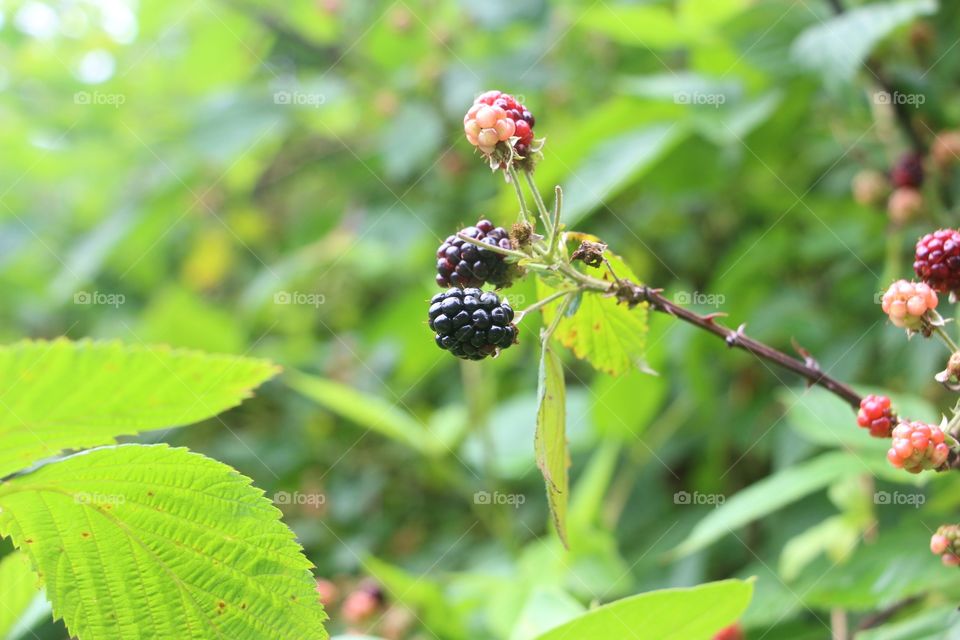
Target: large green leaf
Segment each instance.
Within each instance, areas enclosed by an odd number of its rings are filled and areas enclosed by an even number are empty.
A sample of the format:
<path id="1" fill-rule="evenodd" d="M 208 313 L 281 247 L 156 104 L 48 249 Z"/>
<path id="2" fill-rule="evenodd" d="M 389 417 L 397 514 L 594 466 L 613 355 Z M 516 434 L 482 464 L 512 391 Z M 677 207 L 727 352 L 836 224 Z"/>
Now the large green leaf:
<path id="1" fill-rule="evenodd" d="M 878 2 L 849 10 L 845 13 L 815 24 L 802 33 L 794 43 L 791 52 L 794 59 L 803 66 L 819 72 L 832 82 L 850 80 L 869 55 L 875 45 L 893 30 L 919 16 L 935 13 L 938 8 L 937 0 L 903 0 L 898 2 Z"/>
<path id="2" fill-rule="evenodd" d="M 686 539 L 670 553 L 675 556 L 692 553 L 709 545 L 735 530 L 831 484 L 834 480 L 848 474 L 863 472 L 863 466 L 854 455 L 838 452 L 831 452 L 780 471 L 744 489 L 715 509 L 698 522 Z"/>
<path id="3" fill-rule="evenodd" d="M 658 590 L 622 599 L 590 611 L 575 619 L 540 636 L 537 640 L 555 640 L 625 638 L 637 636 L 660 640 L 708 640 L 718 631 L 736 621 L 747 607 L 752 596 L 753 586 L 751 581 L 729 580 L 687 588 Z"/>
<path id="4" fill-rule="evenodd" d="M 119 640 L 149 638 L 222 638 L 233 640 L 326 638 L 322 623 L 325 615 L 316 597 L 309 564 L 290 530 L 279 520 L 280 512 L 241 474 L 221 463 L 183 449 L 173 449 L 163 445 L 125 445 L 91 450 L 44 466 L 0 485 L 0 533 L 11 538 L 30 558 L 44 585 L 57 617 L 63 618 L 72 634 L 83 640 Z"/>
<path id="5" fill-rule="evenodd" d="M 569 499 L 569 480 L 568 476 L 569 458 L 565 428 L 566 414 L 565 382 L 562 362 L 550 344 L 550 340 L 543 341 L 538 381 L 538 405 L 535 445 L 536 460 L 545 481 L 550 510 L 558 535 L 566 546 L 566 517 Z"/>
<path id="6" fill-rule="evenodd" d="M 17 630 L 21 627 L 30 607 L 38 598 L 43 599 L 42 593 L 38 590 L 38 578 L 31 568 L 29 558 L 21 552 L 17 551 L 7 555 L 0 560 L 0 592 L 4 601 L 0 605 L 0 638 L 13 638 L 18 636 Z"/>
<path id="7" fill-rule="evenodd" d="M 647 369 L 644 358 L 647 330 L 647 307 L 643 303 L 632 308 L 618 302 L 615 298 L 594 292 L 586 292 L 580 297 L 573 313 L 562 318 L 554 334 L 563 345 L 571 349 L 578 358 L 588 360 L 596 369 L 615 376 L 635 368 L 643 370 Z M 604 253 L 617 276 L 639 282 L 639 280 L 621 258 L 608 251 Z M 541 299 L 557 291 L 541 279 L 538 279 L 538 295 Z M 584 233 L 566 233 L 567 241 L 576 243 L 584 240 L 597 241 L 594 237 Z M 549 323 L 554 316 L 556 305 L 549 305 L 543 309 L 544 322 Z M 604 280 L 609 278 L 604 272 Z"/>
<path id="8" fill-rule="evenodd" d="M 160 347 L 126 346 L 116 342 L 58 341 L 25 341 L 0 349 L 0 478 L 67 449 L 77 449 L 114 443 L 117 436 L 155 429 L 185 425 L 213 416 L 239 403 L 253 388 L 276 374 L 278 368 L 264 360 L 206 354 Z"/>

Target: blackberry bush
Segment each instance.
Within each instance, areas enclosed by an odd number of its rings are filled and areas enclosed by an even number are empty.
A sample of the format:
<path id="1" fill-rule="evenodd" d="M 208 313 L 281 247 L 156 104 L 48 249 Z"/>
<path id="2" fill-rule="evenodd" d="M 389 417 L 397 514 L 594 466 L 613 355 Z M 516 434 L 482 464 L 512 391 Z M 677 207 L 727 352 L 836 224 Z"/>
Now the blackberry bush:
<path id="1" fill-rule="evenodd" d="M 428 311 L 430 328 L 434 331 L 436 344 L 459 358 L 471 360 L 479 360 L 498 354 L 500 350 L 508 348 L 517 341 L 518 329 L 513 323 L 514 311 L 507 301 L 502 301 L 496 293 L 483 291 L 477 288 L 452 288 L 433 297 Z"/>

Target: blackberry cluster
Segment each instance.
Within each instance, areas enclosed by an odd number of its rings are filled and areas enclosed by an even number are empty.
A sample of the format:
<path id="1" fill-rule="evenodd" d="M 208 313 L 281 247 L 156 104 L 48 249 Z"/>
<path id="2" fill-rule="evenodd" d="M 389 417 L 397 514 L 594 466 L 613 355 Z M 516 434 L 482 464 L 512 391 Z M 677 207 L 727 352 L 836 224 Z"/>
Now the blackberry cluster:
<path id="1" fill-rule="evenodd" d="M 511 279 L 510 266 L 505 260 L 505 255 L 484 249 L 463 240 L 452 234 L 446 238 L 437 251 L 437 270 L 436 283 L 442 287 L 478 287 L 487 282 L 499 288 L 508 285 Z M 507 231 L 501 227 L 494 227 L 493 223 L 484 219 L 462 230 L 462 234 L 486 244 L 506 249 L 513 248 Z"/>
<path id="2" fill-rule="evenodd" d="M 915 256 L 914 269 L 918 277 L 935 290 L 942 293 L 960 290 L 960 231 L 953 229 L 941 229 L 924 236 L 917 243 Z"/>
<path id="3" fill-rule="evenodd" d="M 510 346 L 516 342 L 518 330 L 512 323 L 514 311 L 506 301 L 502 301 L 496 293 L 483 291 L 477 288 L 452 288 L 433 296 L 429 310 L 429 326 L 435 333 L 436 344 L 459 358 L 470 360 L 480 360 Z"/>

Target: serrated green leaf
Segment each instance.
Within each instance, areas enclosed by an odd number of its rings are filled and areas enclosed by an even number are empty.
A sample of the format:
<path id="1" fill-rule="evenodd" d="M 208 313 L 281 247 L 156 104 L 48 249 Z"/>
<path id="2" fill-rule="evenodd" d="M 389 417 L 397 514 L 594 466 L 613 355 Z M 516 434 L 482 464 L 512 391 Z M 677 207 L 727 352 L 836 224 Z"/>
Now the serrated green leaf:
<path id="1" fill-rule="evenodd" d="M 80 640 L 118 640 L 150 638 L 257 640 L 327 638 L 322 623 L 326 616 L 318 603 L 309 564 L 290 530 L 280 520 L 280 512 L 245 477 L 224 464 L 186 450 L 159 445 L 125 445 L 91 450 L 44 466 L 0 485 L 0 532 L 28 555 L 45 586 L 55 613 Z"/>
<path id="2" fill-rule="evenodd" d="M 568 475 L 569 459 L 565 428 L 565 384 L 562 362 L 548 341 L 544 339 L 538 379 L 538 408 L 535 441 L 536 460 L 545 481 L 549 506 L 556 530 L 563 544 L 567 546 L 566 527 L 566 519 L 569 497 Z"/>
<path id="3" fill-rule="evenodd" d="M 553 335 L 564 345 L 571 350 L 577 358 L 587 360 L 596 369 L 615 376 L 635 368 L 645 370 L 646 364 L 644 358 L 647 329 L 647 307 L 643 303 L 632 308 L 617 302 L 615 298 L 595 292 L 584 292 L 577 310 L 573 316 L 562 318 Z M 619 256 L 607 251 L 605 255 L 618 278 L 640 281 Z M 585 240 L 597 242 L 597 238 L 588 234 L 576 233 L 566 233 L 567 242 L 578 243 Z M 556 291 L 541 279 L 537 281 L 538 297 L 542 299 Z M 549 305 L 543 309 L 544 322 L 549 324 L 554 316 L 557 305 Z"/>
<path id="4" fill-rule="evenodd" d="M 29 558 L 22 552 L 16 551 L 0 559 L 0 590 L 3 600 L 0 610 L 0 638 L 8 638 L 17 637 L 14 631 L 18 626 L 32 604 L 38 596 L 42 598 L 42 594 L 38 587 L 39 581 L 37 576 L 31 568 Z"/>
<path id="5" fill-rule="evenodd" d="M 277 373 L 277 367 L 264 360 L 207 354 L 161 347 L 127 346 L 118 342 L 27 341 L 0 348 L 0 478 L 67 449 L 77 449 L 114 443 L 116 437 L 148 430 L 186 425 L 208 418 L 236 405 L 257 386 Z"/>
<path id="6" fill-rule="evenodd" d="M 854 455 L 838 452 L 831 452 L 777 472 L 737 493 L 698 522 L 686 539 L 671 552 L 671 556 L 679 556 L 695 552 L 708 546 L 733 531 L 829 485 L 836 479 L 852 473 L 864 473 L 864 467 Z"/>
<path id="7" fill-rule="evenodd" d="M 867 58 L 876 44 L 896 28 L 921 15 L 934 14 L 938 8 L 937 0 L 904 0 L 899 2 L 883 3 L 878 2 L 849 10 L 842 14 L 823 21 L 818 21 L 799 36 L 792 46 L 791 55 L 801 66 L 820 72 L 828 81 L 836 83 L 851 79 Z"/>
<path id="8" fill-rule="evenodd" d="M 714 633 L 736 621 L 747 607 L 752 597 L 753 587 L 752 581 L 728 580 L 687 588 L 658 590 L 622 599 L 592 610 L 540 636 L 537 640 L 559 640 L 605 638 L 627 638 L 635 636 L 639 630 L 643 637 L 661 640 L 709 640 Z"/>

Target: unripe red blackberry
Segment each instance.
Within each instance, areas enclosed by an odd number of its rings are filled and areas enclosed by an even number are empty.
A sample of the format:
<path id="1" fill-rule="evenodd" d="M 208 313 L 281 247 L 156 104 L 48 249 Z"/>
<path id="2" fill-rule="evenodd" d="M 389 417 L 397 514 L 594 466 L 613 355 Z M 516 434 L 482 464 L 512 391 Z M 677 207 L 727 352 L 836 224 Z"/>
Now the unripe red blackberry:
<path id="1" fill-rule="evenodd" d="M 866 206 L 876 206 L 881 204 L 890 191 L 888 179 L 881 173 L 874 170 L 866 169 L 858 172 L 854 177 L 852 183 L 852 191 L 854 199 L 857 203 Z"/>
<path id="2" fill-rule="evenodd" d="M 960 162 L 960 131 L 952 130 L 954 131 L 944 131 L 938 134 L 931 147 L 931 155 L 938 166 L 942 168 L 947 168 Z"/>
<path id="3" fill-rule="evenodd" d="M 493 156 L 500 144 L 511 145 L 519 163 L 526 164 L 531 162 L 531 154 L 535 151 L 533 130 L 535 119 L 528 109 L 513 96 L 493 89 L 478 96 L 464 118 L 464 129 L 467 139 L 483 153 L 488 156 Z M 509 155 L 509 147 L 502 147 L 507 150 L 505 155 Z M 497 167 L 497 161 L 494 160 L 492 166 Z M 505 166 L 505 162 L 501 160 L 500 167 Z"/>
<path id="4" fill-rule="evenodd" d="M 888 215 L 891 222 L 897 225 L 903 225 L 918 216 L 923 210 L 925 202 L 923 195 L 919 190 L 909 187 L 902 187 L 897 189 L 889 196 L 887 207 Z"/>
<path id="5" fill-rule="evenodd" d="M 903 155 L 897 162 L 891 170 L 891 182 L 895 188 L 912 188 L 916 189 L 922 186 L 924 181 L 924 173 L 923 160 L 922 156 L 914 152 L 910 152 Z"/>
<path id="6" fill-rule="evenodd" d="M 872 437 L 889 438 L 895 422 L 895 417 L 892 411 L 890 397 L 878 395 L 868 395 L 861 401 L 857 419 L 858 425 L 869 430 Z"/>
<path id="7" fill-rule="evenodd" d="M 437 251 L 437 270 L 436 283 L 442 287 L 480 287 L 486 282 L 498 287 L 506 286 L 510 283 L 512 274 L 511 265 L 506 262 L 504 255 L 491 250 L 481 248 L 454 235 L 446 238 Z M 488 245 L 508 249 L 512 249 L 512 243 L 506 230 L 501 227 L 496 227 L 488 220 L 482 219 L 474 226 L 467 227 L 459 233 Z"/>
<path id="8" fill-rule="evenodd" d="M 942 563 L 946 566 L 960 566 L 960 526 L 952 524 L 950 525 L 941 525 L 931 538 L 930 545 L 930 549 L 933 554 L 941 557 Z"/>
<path id="9" fill-rule="evenodd" d="M 950 451 L 949 447 L 945 441 L 945 435 L 940 427 L 919 422 L 901 421 L 894 429 L 892 433 L 892 445 L 888 452 L 887 457 L 892 465 L 912 473 L 918 473 L 927 469 L 936 469 L 940 467 L 947 461 Z"/>
<path id="10" fill-rule="evenodd" d="M 924 317 L 927 312 L 935 309 L 938 304 L 938 297 L 931 287 L 924 283 L 916 283 L 902 280 L 893 283 L 883 295 L 881 302 L 882 308 L 895 326 L 914 331 L 920 330 L 924 325 Z"/>
<path id="11" fill-rule="evenodd" d="M 441 348 L 449 351 L 459 359 L 480 360 L 509 347 L 517 341 L 518 329 L 512 322 L 515 313 L 507 301 L 502 301 L 494 292 L 485 292 L 477 288 L 452 288 L 444 292 L 436 294 L 431 300 L 429 311 L 429 326 L 435 333 L 435 342 Z"/>
<path id="12" fill-rule="evenodd" d="M 960 289 L 960 231 L 953 229 L 941 229 L 924 236 L 917 242 L 914 265 L 914 269 L 918 277 L 938 292 L 952 292 Z"/>

